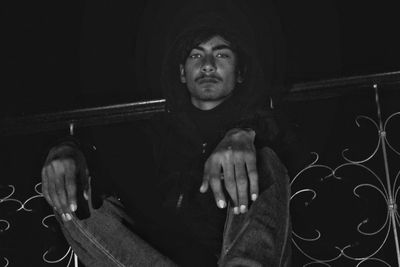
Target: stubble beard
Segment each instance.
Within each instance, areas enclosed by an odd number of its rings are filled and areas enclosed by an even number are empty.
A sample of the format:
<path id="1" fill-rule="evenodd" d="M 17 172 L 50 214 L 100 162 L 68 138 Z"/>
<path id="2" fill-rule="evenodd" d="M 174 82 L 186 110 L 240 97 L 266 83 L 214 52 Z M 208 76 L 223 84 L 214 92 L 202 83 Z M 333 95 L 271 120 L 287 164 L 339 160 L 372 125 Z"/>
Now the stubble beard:
<path id="1" fill-rule="evenodd" d="M 225 93 L 227 92 L 223 92 L 221 88 L 219 88 L 217 84 L 205 84 L 207 85 L 202 85 L 201 88 L 197 88 L 194 93 L 194 97 L 200 100 L 205 101 L 217 101 L 225 98 L 227 94 Z"/>

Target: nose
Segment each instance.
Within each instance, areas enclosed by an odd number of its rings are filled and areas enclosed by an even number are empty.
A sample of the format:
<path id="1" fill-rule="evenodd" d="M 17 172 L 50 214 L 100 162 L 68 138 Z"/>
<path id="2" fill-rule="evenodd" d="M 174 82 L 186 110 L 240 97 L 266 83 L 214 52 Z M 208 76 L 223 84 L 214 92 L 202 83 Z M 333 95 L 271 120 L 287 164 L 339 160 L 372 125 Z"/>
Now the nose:
<path id="1" fill-rule="evenodd" d="M 208 73 L 210 72 L 214 72 L 216 69 L 215 60 L 213 56 L 214 55 L 206 55 L 203 59 L 203 60 L 201 68 L 202 72 Z"/>

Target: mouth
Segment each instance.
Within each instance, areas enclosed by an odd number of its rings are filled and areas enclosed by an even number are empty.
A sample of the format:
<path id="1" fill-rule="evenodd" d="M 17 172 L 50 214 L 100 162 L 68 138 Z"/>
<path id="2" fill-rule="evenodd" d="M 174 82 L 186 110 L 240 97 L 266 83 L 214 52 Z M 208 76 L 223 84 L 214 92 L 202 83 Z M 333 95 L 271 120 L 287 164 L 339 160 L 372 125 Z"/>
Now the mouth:
<path id="1" fill-rule="evenodd" d="M 215 77 L 202 77 L 204 78 L 199 78 L 198 81 L 199 84 L 210 83 L 218 83 L 219 81 L 219 79 Z"/>

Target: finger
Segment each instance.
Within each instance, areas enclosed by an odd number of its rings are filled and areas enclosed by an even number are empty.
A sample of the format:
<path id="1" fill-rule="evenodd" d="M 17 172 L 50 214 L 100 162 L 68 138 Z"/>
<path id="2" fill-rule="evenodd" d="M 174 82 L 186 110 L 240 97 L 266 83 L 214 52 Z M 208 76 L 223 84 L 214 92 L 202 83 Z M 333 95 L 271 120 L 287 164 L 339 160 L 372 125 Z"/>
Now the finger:
<path id="1" fill-rule="evenodd" d="M 256 200 L 259 194 L 258 174 L 256 162 L 256 157 L 254 156 L 250 156 L 246 158 L 246 164 L 247 174 L 249 179 L 250 189 L 251 200 L 254 201 Z"/>
<path id="2" fill-rule="evenodd" d="M 91 176 L 89 176 L 88 170 L 86 170 L 86 174 L 88 177 L 88 185 L 86 190 L 83 190 L 83 193 L 84 199 L 88 201 L 90 198 L 90 194 L 89 196 L 91 189 Z M 91 202 L 89 202 L 89 205 L 91 205 Z"/>
<path id="3" fill-rule="evenodd" d="M 222 185 L 221 180 L 220 178 L 216 176 L 212 176 L 209 181 L 211 189 L 212 189 L 217 206 L 222 209 L 226 207 L 226 202 L 224 194 L 222 189 Z"/>
<path id="4" fill-rule="evenodd" d="M 240 213 L 244 213 L 247 211 L 248 199 L 248 184 L 245 166 L 244 162 L 235 162 L 235 176 L 238 194 L 239 204 Z"/>
<path id="5" fill-rule="evenodd" d="M 49 196 L 53 204 L 53 208 L 59 213 L 62 214 L 62 210 L 60 202 L 57 195 L 56 190 L 55 179 L 57 179 L 56 176 L 55 171 L 51 163 L 46 169 L 47 173 L 48 181 L 48 186 Z"/>
<path id="6" fill-rule="evenodd" d="M 233 204 L 235 214 L 239 214 L 239 205 L 236 182 L 235 178 L 234 167 L 233 162 L 228 161 L 230 162 L 224 162 L 223 165 L 224 181 L 225 187 L 230 196 L 231 199 Z"/>
<path id="7" fill-rule="evenodd" d="M 47 173 L 46 169 L 48 168 L 47 166 L 42 168 L 41 177 L 42 175 L 42 194 L 46 200 L 49 205 L 52 206 L 53 206 L 53 202 L 52 202 L 49 194 L 48 181 L 48 177 L 46 171 Z"/>
<path id="8" fill-rule="evenodd" d="M 207 160 L 204 166 L 203 178 L 202 183 L 200 188 L 200 192 L 203 193 L 207 192 L 209 184 L 210 176 L 210 164 Z"/>
<path id="9" fill-rule="evenodd" d="M 222 163 L 222 167 L 224 175 L 224 180 L 225 188 L 231 198 L 235 211 L 238 210 L 238 204 L 237 189 L 235 179 L 235 169 L 232 161 L 231 163 L 229 160 Z"/>
<path id="10" fill-rule="evenodd" d="M 77 191 L 76 180 L 76 167 L 74 161 L 71 160 L 65 174 L 65 187 L 67 195 L 68 202 L 68 207 L 71 212 L 75 212 L 77 209 L 77 204 L 76 195 Z"/>
<path id="11" fill-rule="evenodd" d="M 53 161 L 52 164 L 54 168 L 57 179 L 56 177 L 55 182 L 55 188 L 63 213 L 64 213 L 68 212 L 68 208 L 67 199 L 65 188 L 65 174 L 66 170 L 65 165 L 65 161 L 61 162 L 62 161 Z"/>
<path id="12" fill-rule="evenodd" d="M 51 162 L 55 171 L 56 176 L 55 183 L 55 191 L 58 197 L 59 202 L 61 207 L 62 216 L 65 221 L 67 221 L 71 219 L 71 215 L 69 209 L 67 201 L 67 197 L 66 193 L 65 184 L 66 162 L 64 161 L 57 161 L 59 160 Z"/>
<path id="13" fill-rule="evenodd" d="M 207 164 L 208 170 L 209 183 L 214 194 L 215 200 L 219 208 L 225 208 L 226 206 L 226 201 L 222 186 L 221 175 L 221 163 L 217 160 L 212 160 L 208 162 L 210 164 Z"/>

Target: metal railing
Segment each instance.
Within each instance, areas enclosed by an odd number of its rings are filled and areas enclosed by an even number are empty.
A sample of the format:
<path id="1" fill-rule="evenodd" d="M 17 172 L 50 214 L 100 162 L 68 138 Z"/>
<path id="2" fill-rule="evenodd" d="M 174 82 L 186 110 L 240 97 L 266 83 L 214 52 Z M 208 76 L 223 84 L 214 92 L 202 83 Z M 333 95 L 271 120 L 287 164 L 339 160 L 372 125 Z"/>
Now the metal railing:
<path id="1" fill-rule="evenodd" d="M 162 99 L 153 100 L 105 106 L 63 111 L 62 112 L 48 113 L 29 116 L 15 117 L 5 118 L 0 121 L 0 135 L 28 134 L 52 130 L 65 129 L 72 123 L 77 127 L 83 127 L 99 125 L 105 125 L 119 122 L 136 120 L 145 118 L 152 114 L 165 111 L 165 100 Z M 356 90 L 370 88 L 375 84 L 385 85 L 390 84 L 400 83 L 400 71 L 394 72 L 343 78 L 319 81 L 315 82 L 299 83 L 291 87 L 283 100 L 292 102 L 310 100 L 314 100 L 334 97 L 348 93 Z"/>

